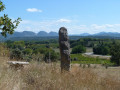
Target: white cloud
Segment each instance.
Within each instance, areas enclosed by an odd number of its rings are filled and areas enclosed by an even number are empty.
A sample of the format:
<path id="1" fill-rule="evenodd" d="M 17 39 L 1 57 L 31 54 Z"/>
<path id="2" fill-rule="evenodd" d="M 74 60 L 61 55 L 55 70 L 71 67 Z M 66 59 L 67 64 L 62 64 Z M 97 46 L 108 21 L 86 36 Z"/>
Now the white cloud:
<path id="1" fill-rule="evenodd" d="M 110 24 L 106 24 L 105 26 L 111 28 L 115 26 L 115 25 Z"/>
<path id="2" fill-rule="evenodd" d="M 58 32 L 59 28 L 63 26 L 68 26 L 66 25 L 70 24 L 71 21 L 67 19 L 55 19 L 57 20 L 53 19 L 55 20 L 49 20 L 37 21 L 23 20 L 22 20 L 20 24 L 16 30 L 17 31 L 31 31 L 35 32 L 44 31 L 48 32 L 53 31 Z"/>
<path id="3" fill-rule="evenodd" d="M 42 12 L 42 10 L 35 8 L 30 8 L 26 9 L 28 12 Z"/>
<path id="4" fill-rule="evenodd" d="M 92 23 L 91 28 L 97 30 L 101 29 L 105 29 L 107 27 L 105 25 L 101 25 L 93 24 Z"/>
<path id="5" fill-rule="evenodd" d="M 62 23 L 64 23 L 62 22 L 69 23 L 72 21 L 68 19 L 60 19 L 56 21 Z"/>
<path id="6" fill-rule="evenodd" d="M 73 21 L 75 20 L 61 19 L 55 19 L 57 20 L 53 19 L 55 20 L 49 20 L 37 21 L 23 20 L 20 24 L 16 30 L 17 31 L 31 31 L 36 32 L 36 33 L 40 31 L 44 31 L 48 32 L 53 31 L 58 32 L 60 27 L 64 27 L 63 26 L 67 28 L 68 29 L 68 33 L 71 34 L 75 34 L 88 33 L 92 33 L 90 34 L 101 32 L 103 31 L 108 32 L 120 32 L 120 24 L 106 24 L 100 25 L 96 24 L 86 25 L 80 25 L 77 21 L 77 23 Z"/>
<path id="7" fill-rule="evenodd" d="M 120 34 L 120 24 L 105 24 L 101 25 L 94 24 L 90 25 L 90 27 L 87 27 L 93 32 L 91 33 L 96 33 L 104 31 L 105 32 L 119 32 Z"/>

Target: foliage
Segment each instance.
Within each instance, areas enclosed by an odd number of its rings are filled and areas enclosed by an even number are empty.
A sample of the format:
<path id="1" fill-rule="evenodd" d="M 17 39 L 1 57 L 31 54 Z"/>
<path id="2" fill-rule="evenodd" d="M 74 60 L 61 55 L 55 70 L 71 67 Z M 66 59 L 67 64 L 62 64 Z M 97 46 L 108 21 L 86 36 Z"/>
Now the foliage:
<path id="1" fill-rule="evenodd" d="M 106 45 L 100 45 L 102 44 L 95 46 L 93 49 L 94 54 L 106 55 L 110 54 L 110 48 Z"/>
<path id="2" fill-rule="evenodd" d="M 116 65 L 120 65 L 120 44 L 119 43 L 115 43 L 112 47 L 111 49 L 111 53 L 110 53 L 112 57 L 111 58 L 111 62 L 115 63 Z"/>
<path id="3" fill-rule="evenodd" d="M 84 46 L 80 45 L 79 45 L 77 46 L 76 46 L 73 48 L 71 53 L 73 54 L 78 53 L 83 53 L 87 50 L 86 49 Z"/>
<path id="4" fill-rule="evenodd" d="M 60 54 L 58 54 L 53 50 L 49 50 L 47 51 L 46 52 L 44 58 L 45 61 L 47 62 L 49 60 L 52 62 L 54 62 L 58 60 L 58 55 Z"/>
<path id="5" fill-rule="evenodd" d="M 12 21 L 13 20 L 9 18 L 8 15 L 4 14 L 4 15 L 0 17 L 0 30 L 2 30 L 1 35 L 2 33 L 2 36 L 6 37 L 8 32 L 8 34 L 13 34 L 14 30 L 15 29 L 16 29 L 21 20 L 20 18 L 16 19 L 18 20 Z M 0 2 L 0 12 L 4 10 L 5 8 L 5 6 L 1 0 Z"/>
<path id="6" fill-rule="evenodd" d="M 20 59 L 23 59 L 23 55 L 21 50 L 17 49 L 13 49 L 10 55 L 10 58 L 13 59 L 18 59 L 16 60 Z"/>
<path id="7" fill-rule="evenodd" d="M 32 42 L 28 41 L 8 41 L 10 40 L 6 41 L 7 48 L 10 48 L 11 52 L 11 55 L 9 56 L 16 58 L 17 60 L 17 57 L 28 61 L 32 60 L 41 61 L 41 58 L 43 61 L 43 55 L 44 57 L 45 62 L 48 58 L 49 60 L 49 52 L 50 54 L 50 58 L 52 62 L 55 61 L 59 60 L 58 59 L 58 55 L 60 55 L 56 53 L 52 48 L 57 48 L 57 44 L 53 42 L 54 40 L 49 41 L 47 42 L 45 41 L 30 41 Z M 49 42 L 50 42 L 51 43 L 47 43 Z M 18 53 L 15 53 L 16 52 Z"/>
<path id="8" fill-rule="evenodd" d="M 59 47 L 58 41 L 54 40 L 43 40 L 41 41 L 6 41 L 6 47 L 10 49 L 10 51 L 13 51 L 15 49 L 19 49 L 21 51 L 23 59 L 26 60 L 33 60 L 40 61 L 49 59 L 49 51 L 50 53 L 50 57 L 51 61 L 54 61 L 59 60 L 59 51 L 58 47 Z M 76 53 L 81 53 L 78 51 L 82 51 L 78 49 L 79 45 L 81 46 L 79 47 L 86 48 L 84 47 L 88 46 L 93 43 L 94 47 L 102 46 L 103 48 L 106 47 L 107 47 L 108 51 L 110 51 L 111 47 L 115 44 L 113 43 L 117 41 L 117 43 L 120 42 L 120 40 L 114 39 L 116 40 L 112 39 L 101 39 L 85 38 L 81 38 L 78 40 L 71 40 L 70 43 L 72 44 L 78 42 L 86 42 L 82 47 L 80 43 L 78 46 L 77 44 L 73 47 L 73 51 L 75 47 Z M 102 59 L 89 57 L 83 56 L 80 54 L 73 54 L 71 55 L 72 63 L 90 63 L 103 64 L 107 63 L 111 64 L 109 60 Z M 106 48 L 101 52 L 105 53 L 107 51 Z M 98 50 L 99 51 L 102 49 Z"/>
<path id="9" fill-rule="evenodd" d="M 26 55 L 27 53 L 27 55 L 31 55 L 32 53 L 32 49 L 28 48 L 27 48 L 22 52 Z"/>

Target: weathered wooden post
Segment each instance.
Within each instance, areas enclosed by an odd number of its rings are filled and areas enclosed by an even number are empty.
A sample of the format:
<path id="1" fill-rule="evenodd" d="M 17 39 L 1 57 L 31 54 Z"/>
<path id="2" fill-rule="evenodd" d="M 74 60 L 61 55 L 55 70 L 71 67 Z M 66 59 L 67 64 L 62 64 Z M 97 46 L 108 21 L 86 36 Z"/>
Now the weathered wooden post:
<path id="1" fill-rule="evenodd" d="M 70 51 L 69 48 L 70 50 L 70 45 L 68 39 L 69 41 L 67 30 L 65 27 L 61 27 L 59 30 L 59 45 L 61 57 L 61 71 L 69 71 L 70 69 Z"/>

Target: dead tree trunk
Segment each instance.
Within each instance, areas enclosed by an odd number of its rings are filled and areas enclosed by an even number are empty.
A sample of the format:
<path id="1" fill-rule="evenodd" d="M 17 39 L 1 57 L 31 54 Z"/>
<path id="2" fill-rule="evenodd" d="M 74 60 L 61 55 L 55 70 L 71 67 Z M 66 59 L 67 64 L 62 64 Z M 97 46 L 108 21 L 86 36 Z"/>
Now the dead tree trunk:
<path id="1" fill-rule="evenodd" d="M 69 41 L 67 30 L 65 27 L 61 27 L 59 30 L 59 43 L 61 58 L 61 71 L 69 71 L 70 69 L 70 53 L 69 48 L 70 50 L 70 45 L 68 39 Z"/>

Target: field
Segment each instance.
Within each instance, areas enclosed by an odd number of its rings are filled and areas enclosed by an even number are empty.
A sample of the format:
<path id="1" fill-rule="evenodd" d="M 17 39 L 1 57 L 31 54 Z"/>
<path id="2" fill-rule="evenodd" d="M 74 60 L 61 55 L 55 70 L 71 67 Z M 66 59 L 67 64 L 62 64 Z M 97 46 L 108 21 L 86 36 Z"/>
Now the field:
<path id="1" fill-rule="evenodd" d="M 80 64 L 106 64 L 111 65 L 114 64 L 109 61 L 111 60 L 104 57 L 105 56 L 102 57 L 98 56 L 100 57 L 90 56 L 89 56 L 82 54 L 71 54 L 71 56 L 72 62 L 70 62 L 76 64 L 74 63 L 78 64 L 82 63 Z M 87 53 L 92 52 L 92 48 L 86 48 L 86 51 Z M 57 48 L 53 49 L 56 51 L 54 52 L 59 52 L 59 49 Z M 70 50 L 71 53 L 72 49 L 72 47 Z M 75 59 L 75 60 L 74 61 L 74 59 Z"/>
<path id="2" fill-rule="evenodd" d="M 27 66 L 22 70 L 15 71 L 15 70 L 10 69 L 6 63 L 9 59 L 4 57 L 0 57 L 0 64 L 1 62 L 0 69 L 0 90 L 119 90 L 120 88 L 120 67 L 112 68 L 105 69 L 104 67 L 99 67 L 93 68 L 92 66 L 89 68 L 85 67 L 87 68 L 80 67 L 79 64 L 72 64 L 70 72 L 61 73 L 60 69 L 60 65 L 57 63 L 53 63 L 47 64 L 42 62 L 40 63 L 35 62 L 31 62 L 29 66 Z"/>
<path id="3" fill-rule="evenodd" d="M 109 61 L 111 60 L 106 59 L 96 58 L 92 57 L 84 56 L 81 54 L 71 54 L 72 63 L 76 63 L 81 64 L 79 63 L 84 64 L 107 64 L 111 65 L 113 64 Z"/>
<path id="4" fill-rule="evenodd" d="M 14 43 L 12 42 L 7 45 L 11 48 L 3 49 L 6 48 L 3 44 L 1 47 L 0 60 L 0 90 L 119 90 L 120 88 L 120 67 L 112 67 L 113 63 L 110 62 L 110 59 L 103 59 L 98 57 L 94 57 L 86 56 L 82 54 L 71 54 L 71 67 L 70 72 L 67 72 L 61 73 L 59 57 L 56 61 L 57 62 L 46 63 L 44 62 L 44 58 L 41 58 L 40 53 L 44 53 L 41 55 L 46 55 L 47 50 L 52 49 L 60 56 L 59 53 L 58 45 L 56 44 L 50 44 L 51 49 L 47 44 L 43 44 L 46 42 L 31 42 L 31 44 L 26 43 L 28 42 L 23 43 L 22 41 L 19 41 Z M 16 50 L 18 49 L 14 48 L 15 45 L 19 47 L 20 49 L 19 51 L 23 50 L 24 53 L 25 49 L 24 47 L 28 47 L 26 49 L 28 53 L 25 55 L 25 53 L 20 54 L 25 56 L 29 55 L 29 56 L 34 55 L 35 58 L 33 58 L 30 60 L 30 64 L 24 67 L 24 69 L 20 70 L 15 70 L 9 67 L 6 62 L 10 60 L 10 52 L 12 45 L 15 51 Z M 92 52 L 92 48 L 87 48 L 87 52 Z M 39 52 L 38 54 L 35 54 L 35 49 Z M 20 59 L 16 59 L 16 58 L 14 59 L 18 60 Z M 40 61 L 38 60 L 40 57 Z M 71 47 L 70 52 L 72 49 Z M 21 47 L 19 46 L 20 44 L 21 46 Z M 49 55 L 52 56 L 52 54 Z M 22 60 L 25 61 L 25 59 Z M 12 61 L 14 58 L 13 59 L 11 59 Z M 38 55 L 38 59 L 37 57 Z"/>

